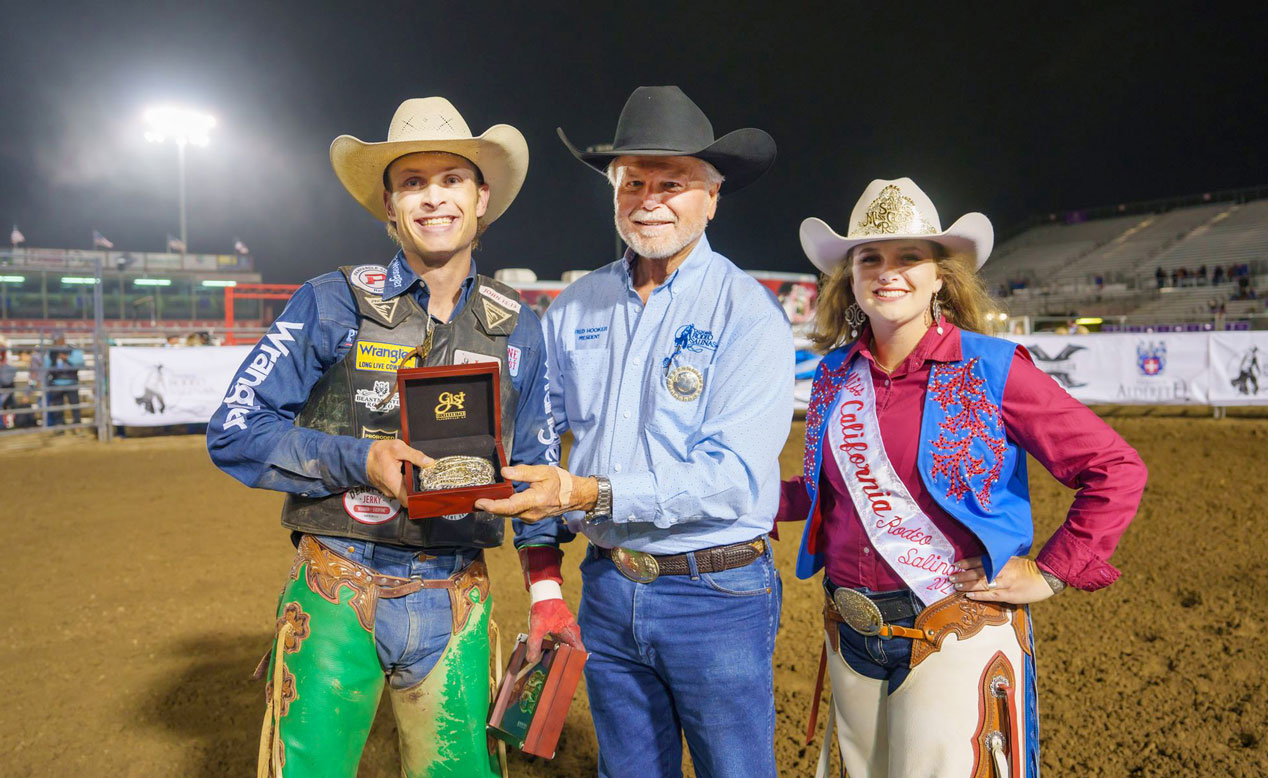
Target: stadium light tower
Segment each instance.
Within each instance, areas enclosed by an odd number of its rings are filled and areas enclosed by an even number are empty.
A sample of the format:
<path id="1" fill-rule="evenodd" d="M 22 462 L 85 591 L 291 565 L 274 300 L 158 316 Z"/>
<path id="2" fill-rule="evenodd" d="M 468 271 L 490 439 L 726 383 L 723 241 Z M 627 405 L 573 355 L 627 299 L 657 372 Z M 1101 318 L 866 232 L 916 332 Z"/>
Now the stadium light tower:
<path id="1" fill-rule="evenodd" d="M 172 106 L 150 108 L 143 114 L 147 129 L 144 136 L 147 141 L 157 143 L 172 141 L 176 144 L 178 152 L 180 219 L 180 238 L 183 254 L 188 251 L 186 200 L 185 149 L 187 145 L 206 147 L 209 143 L 209 131 L 216 126 L 215 118 L 205 113 Z"/>

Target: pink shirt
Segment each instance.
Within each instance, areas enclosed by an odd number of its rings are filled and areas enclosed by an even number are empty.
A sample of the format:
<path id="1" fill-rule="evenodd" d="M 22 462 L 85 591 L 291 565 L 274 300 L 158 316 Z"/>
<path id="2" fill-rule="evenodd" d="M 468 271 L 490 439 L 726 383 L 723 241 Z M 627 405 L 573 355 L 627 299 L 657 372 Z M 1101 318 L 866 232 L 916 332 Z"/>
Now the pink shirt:
<path id="1" fill-rule="evenodd" d="M 1148 474 L 1137 452 L 1103 421 L 1035 366 L 1024 348 L 1017 347 L 1003 395 L 1001 411 L 1007 437 L 1021 446 L 1063 484 L 1078 491 L 1064 521 L 1036 556 L 1037 565 L 1078 589 L 1093 590 L 1112 584 L 1120 572 L 1107 562 L 1137 509 Z M 876 393 L 878 422 L 887 454 L 902 481 L 925 512 L 954 545 L 958 559 L 981 555 L 984 549 L 972 533 L 937 505 L 919 474 L 917 459 L 921 422 L 931 363 L 961 360 L 960 330 L 943 320 L 943 335 L 931 327 L 910 355 L 887 376 L 877 365 L 867 346 L 869 333 L 866 329 L 847 356 L 846 364 L 857 354 L 869 361 Z M 836 463 L 828 456 L 821 467 L 820 506 L 822 521 L 817 547 L 826 551 L 827 576 L 837 585 L 887 591 L 906 588 L 902 580 L 874 550 L 859 519 Z M 782 483 L 779 520 L 802 521 L 811 507 L 802 475 Z"/>

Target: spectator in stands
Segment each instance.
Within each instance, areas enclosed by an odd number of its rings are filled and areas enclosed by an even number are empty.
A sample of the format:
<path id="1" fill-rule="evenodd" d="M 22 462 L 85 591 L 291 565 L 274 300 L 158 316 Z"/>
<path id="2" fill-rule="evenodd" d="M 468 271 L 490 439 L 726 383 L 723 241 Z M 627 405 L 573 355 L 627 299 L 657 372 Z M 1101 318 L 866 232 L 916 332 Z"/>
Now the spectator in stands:
<path id="1" fill-rule="evenodd" d="M 1094 278 L 1094 283 L 1096 288 L 1098 292 L 1102 291 L 1104 286 L 1104 280 L 1103 275 L 1097 273 Z"/>
<path id="2" fill-rule="evenodd" d="M 1217 265 L 1214 270 L 1212 277 L 1212 284 L 1217 286 L 1223 283 L 1225 275 L 1224 270 L 1222 266 Z"/>
<path id="3" fill-rule="evenodd" d="M 1179 271 L 1173 268 L 1170 275 L 1171 287 L 1178 287 L 1179 283 Z"/>
<path id="4" fill-rule="evenodd" d="M 12 418 L 2 412 L 16 407 L 16 379 L 18 371 L 16 367 L 8 363 L 7 343 L 0 337 L 0 428 L 8 428 L 15 426 Z"/>
<path id="5" fill-rule="evenodd" d="M 81 410 L 77 407 L 80 402 L 78 385 L 79 381 L 79 369 L 85 366 L 84 354 L 82 350 L 67 344 L 64 333 L 58 332 L 55 337 L 53 346 L 48 350 L 46 375 L 48 379 L 46 385 L 48 406 L 57 410 L 45 414 L 45 427 L 52 427 L 55 419 L 59 425 L 65 422 L 65 407 L 70 405 L 74 424 L 81 423 Z"/>
<path id="6" fill-rule="evenodd" d="M 172 333 L 167 335 L 166 340 L 165 347 L 180 347 L 184 345 L 180 336 L 174 333 Z"/>
<path id="7" fill-rule="evenodd" d="M 1157 288 L 1162 289 L 1166 284 L 1166 273 L 1160 266 L 1156 268 L 1155 275 Z"/>
<path id="8" fill-rule="evenodd" d="M 1208 277 L 1207 270 L 1207 266 L 1204 264 L 1199 267 L 1197 274 L 1197 283 L 1201 286 L 1206 286 Z"/>

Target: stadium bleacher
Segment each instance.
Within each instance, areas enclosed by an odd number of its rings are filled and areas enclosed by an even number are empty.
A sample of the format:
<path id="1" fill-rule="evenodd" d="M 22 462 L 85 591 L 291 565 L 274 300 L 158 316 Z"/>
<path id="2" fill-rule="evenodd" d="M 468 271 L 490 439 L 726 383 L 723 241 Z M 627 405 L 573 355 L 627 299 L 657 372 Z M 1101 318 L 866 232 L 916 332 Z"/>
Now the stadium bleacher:
<path id="1" fill-rule="evenodd" d="M 1081 212 L 1063 223 L 1052 218 L 1000 244 L 982 276 L 1012 316 L 1128 316 L 1143 321 L 1183 321 L 1219 314 L 1226 318 L 1262 317 L 1265 312 L 1264 294 L 1268 292 L 1268 190 L 1257 189 L 1102 210 L 1098 219 Z"/>

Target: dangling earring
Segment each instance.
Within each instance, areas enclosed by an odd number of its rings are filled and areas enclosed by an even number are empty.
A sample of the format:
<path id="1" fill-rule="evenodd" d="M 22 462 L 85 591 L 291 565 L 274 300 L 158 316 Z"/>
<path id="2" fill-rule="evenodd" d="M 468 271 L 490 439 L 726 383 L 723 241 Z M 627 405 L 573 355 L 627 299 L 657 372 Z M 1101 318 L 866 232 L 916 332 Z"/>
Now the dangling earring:
<path id="1" fill-rule="evenodd" d="M 937 332 L 940 336 L 944 332 L 941 323 L 941 305 L 937 295 L 936 294 L 932 297 L 931 308 L 931 313 L 933 321 L 937 326 Z"/>
<path id="2" fill-rule="evenodd" d="M 851 303 L 845 313 L 846 322 L 851 326 L 850 336 L 851 340 L 857 339 L 859 332 L 859 328 L 866 322 L 866 316 L 857 303 Z"/>

